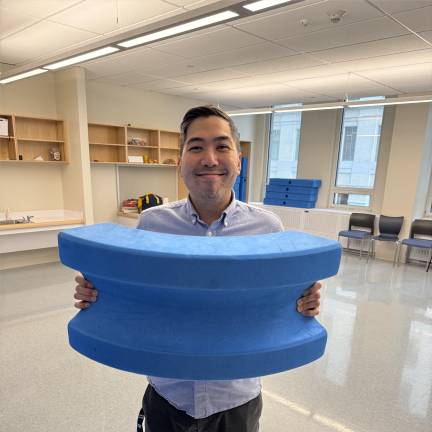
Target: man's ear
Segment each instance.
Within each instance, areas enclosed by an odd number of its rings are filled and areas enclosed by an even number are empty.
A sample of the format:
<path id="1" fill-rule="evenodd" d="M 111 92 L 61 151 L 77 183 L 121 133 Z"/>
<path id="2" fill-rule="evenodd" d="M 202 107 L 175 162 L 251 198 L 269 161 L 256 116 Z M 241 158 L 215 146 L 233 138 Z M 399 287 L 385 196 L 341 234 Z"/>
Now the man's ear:
<path id="1" fill-rule="evenodd" d="M 241 168 L 242 153 L 240 152 L 239 151 L 238 158 L 238 163 L 237 167 L 238 171 L 238 175 L 240 174 Z"/>

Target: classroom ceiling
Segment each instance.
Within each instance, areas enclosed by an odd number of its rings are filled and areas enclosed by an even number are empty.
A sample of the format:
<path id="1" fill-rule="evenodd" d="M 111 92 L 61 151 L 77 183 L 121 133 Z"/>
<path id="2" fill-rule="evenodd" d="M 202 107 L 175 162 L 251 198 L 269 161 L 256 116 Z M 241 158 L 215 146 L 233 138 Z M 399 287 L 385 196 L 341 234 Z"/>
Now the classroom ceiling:
<path id="1" fill-rule="evenodd" d="M 314 103 L 377 95 L 391 96 L 432 93 L 432 0 L 305 0 L 297 3 L 231 22 L 83 63 L 89 80 L 209 101 L 230 107 L 249 108 L 288 103 Z M 16 68 L 82 47 L 167 18 L 179 16 L 187 11 L 217 4 L 215 0 L 0 0 L 0 61 L 9 74 Z M 339 22 L 333 23 L 330 18 L 331 14 L 342 15 Z"/>

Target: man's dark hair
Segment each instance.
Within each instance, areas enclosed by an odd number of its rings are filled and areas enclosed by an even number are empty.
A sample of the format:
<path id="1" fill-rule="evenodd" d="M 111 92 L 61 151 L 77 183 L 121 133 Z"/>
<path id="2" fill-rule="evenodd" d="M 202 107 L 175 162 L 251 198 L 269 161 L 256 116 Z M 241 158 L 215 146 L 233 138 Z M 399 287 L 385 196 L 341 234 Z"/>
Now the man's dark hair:
<path id="1" fill-rule="evenodd" d="M 232 119 L 223 111 L 215 106 L 210 105 L 206 106 L 200 106 L 192 108 L 186 112 L 183 118 L 180 128 L 181 132 L 180 143 L 180 156 L 182 156 L 184 146 L 186 139 L 188 129 L 191 123 L 198 118 L 205 118 L 213 116 L 219 117 L 227 121 L 230 127 L 231 133 L 236 145 L 238 152 L 240 152 L 239 132 Z"/>

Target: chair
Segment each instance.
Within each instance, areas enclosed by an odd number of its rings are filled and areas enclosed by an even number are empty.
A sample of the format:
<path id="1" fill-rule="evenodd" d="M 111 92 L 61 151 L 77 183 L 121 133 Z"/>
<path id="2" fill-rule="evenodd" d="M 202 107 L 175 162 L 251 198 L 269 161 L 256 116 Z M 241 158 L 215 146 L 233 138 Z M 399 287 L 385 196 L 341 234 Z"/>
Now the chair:
<path id="1" fill-rule="evenodd" d="M 371 246 L 372 252 L 372 256 L 375 257 L 375 241 L 391 242 L 395 243 L 395 250 L 393 260 L 393 265 L 395 264 L 398 248 L 399 234 L 401 230 L 404 220 L 404 216 L 397 217 L 393 217 L 384 215 L 380 215 L 379 220 L 379 235 L 372 236 L 370 240 L 369 246 Z M 368 252 L 368 259 L 370 254 L 370 249 Z"/>
<path id="2" fill-rule="evenodd" d="M 408 248 L 406 261 L 408 262 L 410 252 L 412 247 L 422 248 L 425 249 L 429 249 L 429 256 L 426 261 L 426 271 L 428 271 L 430 266 L 430 262 L 432 259 L 432 220 L 420 219 L 415 219 L 411 225 L 409 238 L 401 240 L 398 244 L 398 257 L 397 261 L 399 265 L 400 259 L 400 254 L 403 244 Z M 421 236 L 427 236 L 431 238 L 429 239 L 415 237 L 420 235 Z"/>
<path id="3" fill-rule="evenodd" d="M 349 230 L 343 230 L 338 233 L 338 242 L 340 237 L 344 237 L 348 238 L 348 250 L 349 248 L 349 240 L 352 239 L 361 240 L 360 253 L 360 260 L 362 256 L 364 240 L 370 240 L 370 239 L 374 232 L 375 215 L 371 214 L 359 213 L 352 213 L 349 220 Z M 353 227 L 360 228 L 364 228 L 361 230 L 357 229 L 353 229 Z M 368 249 L 369 252 L 369 246 Z"/>

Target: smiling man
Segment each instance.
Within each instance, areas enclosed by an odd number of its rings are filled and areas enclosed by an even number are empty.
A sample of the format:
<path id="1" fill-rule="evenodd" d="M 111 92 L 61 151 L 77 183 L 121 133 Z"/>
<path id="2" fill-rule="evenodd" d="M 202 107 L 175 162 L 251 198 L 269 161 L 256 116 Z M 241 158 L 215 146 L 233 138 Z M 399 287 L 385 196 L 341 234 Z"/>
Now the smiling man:
<path id="1" fill-rule="evenodd" d="M 264 234 L 282 231 L 283 227 L 278 217 L 272 213 L 249 205 L 236 200 L 232 188 L 239 173 L 241 157 L 238 132 L 231 118 L 218 108 L 211 106 L 194 107 L 186 113 L 181 124 L 180 173 L 189 192 L 188 199 L 151 208 L 141 213 L 138 228 L 152 231 L 175 234 L 201 236 L 220 236 Z M 190 381 L 152 377 L 148 377 L 149 383 L 143 399 L 143 406 L 138 421 L 138 430 L 142 430 L 142 422 L 145 417 L 145 432 L 258 432 L 262 406 L 260 378 L 225 381 Z M 298 302 L 298 311 L 306 316 L 316 316 L 319 312 L 321 284 L 315 283 Z M 75 306 L 83 310 L 97 299 L 97 292 L 89 281 L 78 275 L 75 297 L 78 301 Z"/>

